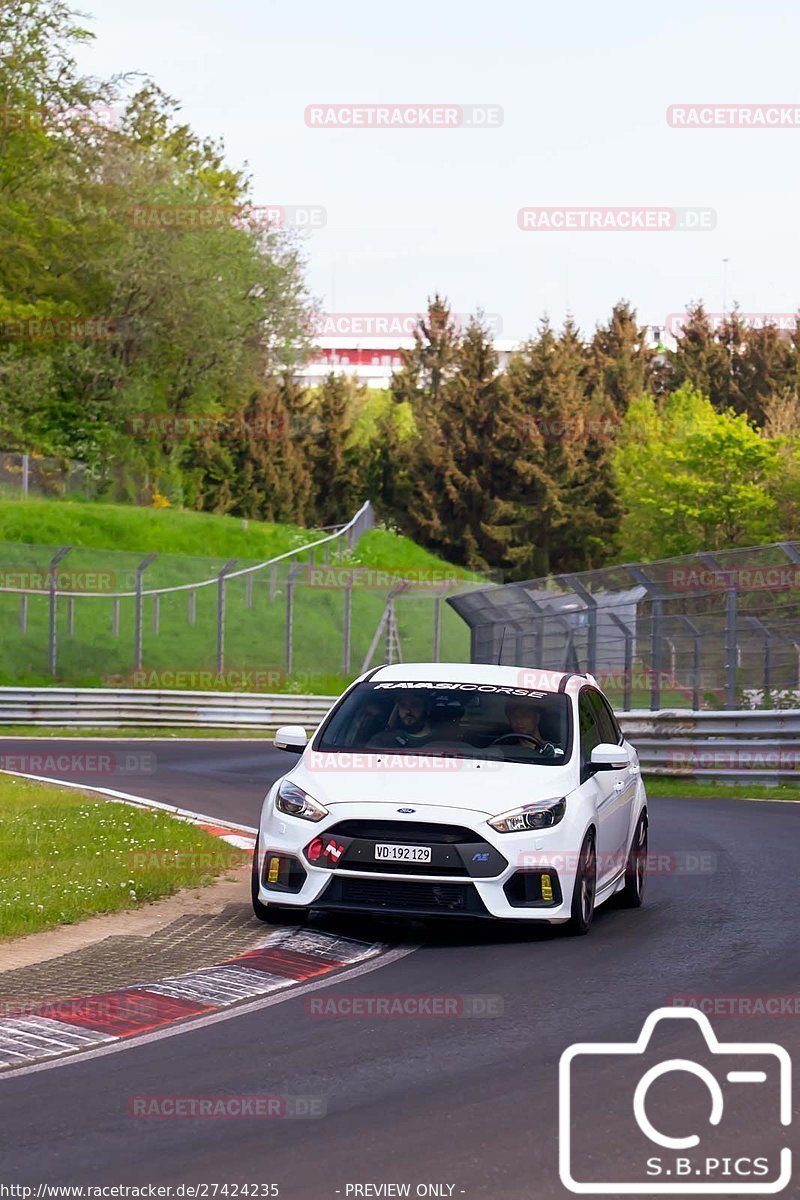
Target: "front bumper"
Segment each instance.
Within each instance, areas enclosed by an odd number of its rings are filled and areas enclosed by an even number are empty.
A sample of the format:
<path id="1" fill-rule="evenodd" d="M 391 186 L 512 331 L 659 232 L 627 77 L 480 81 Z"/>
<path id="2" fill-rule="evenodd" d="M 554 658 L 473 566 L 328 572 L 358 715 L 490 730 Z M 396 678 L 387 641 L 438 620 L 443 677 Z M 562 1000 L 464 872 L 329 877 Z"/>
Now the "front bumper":
<path id="1" fill-rule="evenodd" d="M 487 918 L 561 923 L 569 919 L 574 882 L 574 862 L 584 831 L 571 828 L 576 817 L 568 815 L 553 829 L 515 834 L 499 834 L 488 825 L 486 814 L 418 804 L 416 814 L 402 817 L 392 804 L 336 804 L 326 819 L 317 824 L 276 813 L 269 799 L 260 831 L 259 896 L 262 902 L 315 909 L 406 916 Z M 431 863 L 377 863 L 370 848 L 376 841 L 408 845 L 431 845 Z M 269 886 L 269 865 L 274 856 L 289 856 L 301 867 L 297 879 L 305 875 L 301 886 L 290 894 L 282 887 Z"/>

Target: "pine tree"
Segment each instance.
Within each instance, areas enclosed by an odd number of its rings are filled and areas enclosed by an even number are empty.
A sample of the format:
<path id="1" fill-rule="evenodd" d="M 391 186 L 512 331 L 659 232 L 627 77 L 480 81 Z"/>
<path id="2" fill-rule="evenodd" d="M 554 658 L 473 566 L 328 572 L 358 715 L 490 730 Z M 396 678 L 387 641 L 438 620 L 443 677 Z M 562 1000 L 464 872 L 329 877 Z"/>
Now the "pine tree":
<path id="1" fill-rule="evenodd" d="M 506 490 L 506 469 L 501 442 L 507 420 L 508 399 L 504 378 L 498 374 L 498 361 L 491 334 L 477 319 L 472 319 L 457 345 L 447 378 L 441 383 L 436 407 L 428 396 L 428 403 L 415 411 L 418 434 L 415 447 L 418 465 L 412 484 L 407 526 L 430 547 L 449 559 L 478 571 L 498 564 L 504 544 L 495 536 L 492 525 L 498 497 Z"/>
<path id="2" fill-rule="evenodd" d="M 597 327 L 590 346 L 592 384 L 600 388 L 610 400 L 619 416 L 623 416 L 630 402 L 651 388 L 655 352 L 647 343 L 647 329 L 638 325 L 636 311 L 624 299 L 615 305 L 608 323 Z"/>
<path id="3" fill-rule="evenodd" d="M 313 405 L 311 435 L 313 439 L 311 453 L 315 520 L 318 525 L 330 525 L 348 520 L 362 499 L 362 478 L 358 453 L 348 446 L 353 424 L 355 409 L 363 400 L 363 391 L 347 377 L 331 372 L 323 382 Z"/>
<path id="4" fill-rule="evenodd" d="M 591 360 L 571 317 L 558 337 L 545 319 L 536 338 L 530 340 L 509 366 L 509 385 L 516 404 L 532 430 L 528 460 L 530 477 L 537 483 L 535 502 L 530 516 L 533 574 L 541 575 L 599 565 L 611 551 L 619 517 L 611 456 L 617 425 L 616 408 L 597 383 L 592 387 Z"/>

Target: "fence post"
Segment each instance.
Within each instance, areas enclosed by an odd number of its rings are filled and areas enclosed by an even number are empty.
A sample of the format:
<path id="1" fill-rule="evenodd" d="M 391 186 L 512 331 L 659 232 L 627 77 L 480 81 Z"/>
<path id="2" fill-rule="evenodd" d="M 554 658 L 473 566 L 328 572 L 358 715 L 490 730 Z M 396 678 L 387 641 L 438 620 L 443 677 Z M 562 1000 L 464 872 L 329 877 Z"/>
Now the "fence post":
<path id="1" fill-rule="evenodd" d="M 619 628 L 623 635 L 625 644 L 624 651 L 623 698 L 622 711 L 629 711 L 631 706 L 632 680 L 633 638 L 633 633 L 627 624 L 613 612 L 608 610 L 605 615 Z"/>
<path id="2" fill-rule="evenodd" d="M 222 674 L 224 667 L 225 604 L 226 600 L 225 577 L 239 559 L 233 558 L 228 561 L 219 572 L 217 587 L 217 648 L 216 657 L 218 674 Z"/>
<path id="3" fill-rule="evenodd" d="M 296 575 L 304 569 L 304 564 L 295 562 L 288 573 L 286 585 L 285 643 L 285 669 L 287 676 L 291 675 L 293 664 L 293 597 Z"/>
<path id="4" fill-rule="evenodd" d="M 143 574 L 146 569 L 159 554 L 151 553 L 143 559 L 136 569 L 135 631 L 134 664 L 134 670 L 142 669 L 143 650 Z"/>
<path id="5" fill-rule="evenodd" d="M 343 638 L 343 672 L 346 677 L 350 672 L 351 650 L 352 608 L 352 577 L 349 576 L 344 588 L 344 615 Z"/>
<path id="6" fill-rule="evenodd" d="M 725 639 L 726 660 L 725 665 L 725 693 L 726 707 L 732 709 L 736 707 L 736 689 L 737 655 L 738 648 L 737 639 L 738 599 L 735 586 L 727 588 L 726 597 L 726 616 Z"/>
<path id="7" fill-rule="evenodd" d="M 700 707 L 700 680 L 701 658 L 701 635 L 700 631 L 687 615 L 681 615 L 681 619 L 692 635 L 693 639 L 693 690 L 692 705 L 694 711 L 698 711 Z"/>
<path id="8" fill-rule="evenodd" d="M 440 660 L 441 618 L 442 594 L 440 590 L 436 595 L 434 602 L 433 643 L 433 652 L 432 661 L 438 663 Z"/>
<path id="9" fill-rule="evenodd" d="M 597 601 L 581 582 L 577 574 L 569 574 L 561 577 L 566 581 L 573 591 L 583 602 L 587 609 L 587 671 L 592 674 L 596 674 L 597 646 Z"/>
<path id="10" fill-rule="evenodd" d="M 28 602 L 28 595 L 23 593 L 21 597 L 20 620 L 20 635 L 25 636 L 27 632 Z"/>
<path id="11" fill-rule="evenodd" d="M 29 454 L 25 453 L 22 456 L 22 491 L 23 497 L 27 498 L 29 494 L 30 462 Z"/>
<path id="12" fill-rule="evenodd" d="M 54 556 L 49 565 L 50 576 L 49 599 L 49 669 L 51 676 L 55 677 L 57 666 L 57 631 L 56 627 L 57 611 L 57 575 L 56 568 L 58 564 L 71 550 L 71 546 L 63 546 Z"/>

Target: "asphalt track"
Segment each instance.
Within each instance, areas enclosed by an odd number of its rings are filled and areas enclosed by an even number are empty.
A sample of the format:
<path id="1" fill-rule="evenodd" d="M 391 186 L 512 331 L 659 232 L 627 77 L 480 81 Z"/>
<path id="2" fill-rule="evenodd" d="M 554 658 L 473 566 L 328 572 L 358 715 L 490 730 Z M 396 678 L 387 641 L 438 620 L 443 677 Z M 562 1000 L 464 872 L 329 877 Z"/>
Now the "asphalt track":
<path id="1" fill-rule="evenodd" d="M 421 948 L 353 981 L 316 992 L 315 996 L 491 996 L 494 1016 L 390 1018 L 313 1016 L 306 995 L 113 1054 L 0 1081 L 0 1184 L 278 1184 L 280 1197 L 299 1200 L 396 1193 L 354 1192 L 351 1185 L 384 1184 L 440 1185 L 442 1196 L 542 1200 L 569 1195 L 558 1172 L 558 1066 L 561 1053 L 575 1041 L 632 1042 L 648 1014 L 680 995 L 760 998 L 800 994 L 798 846 L 800 842 L 800 806 L 739 801 L 660 800 L 651 804 L 651 849 L 664 856 L 662 868 L 649 879 L 645 908 L 631 912 L 605 905 L 587 939 L 489 924 L 400 925 L 383 922 L 330 923 L 331 928 Z M 262 743 L 136 743 L 94 743 L 96 749 L 155 753 L 155 771 L 108 778 L 105 785 L 253 825 L 265 787 L 292 759 Z M 709 1094 L 697 1080 L 685 1075 L 655 1085 L 648 1113 L 673 1137 L 698 1131 L 703 1154 L 755 1153 L 776 1161 L 779 1147 L 797 1145 L 797 1125 L 782 1130 L 772 1092 L 733 1094 L 720 1130 L 709 1130 Z M 575 1078 L 576 1133 L 583 1169 L 612 1184 L 642 1170 L 641 1141 L 633 1120 L 630 1063 L 596 1059 Z M 131 1096 L 228 1096 L 264 1094 L 311 1097 L 326 1104 L 327 1114 L 315 1119 L 139 1119 L 128 1116 Z M 800 1063 L 800 1013 L 792 1017 L 712 1018 L 714 1030 L 723 1042 L 778 1042 Z M 686 1039 L 686 1022 L 673 1022 L 659 1033 L 658 1057 L 692 1057 L 697 1039 Z M 2 751 L 30 753 L 44 743 L 6 741 Z M 47 745 L 51 751 L 93 749 L 72 739 Z M 735 1195 L 735 1186 L 722 1181 L 720 1195 Z"/>

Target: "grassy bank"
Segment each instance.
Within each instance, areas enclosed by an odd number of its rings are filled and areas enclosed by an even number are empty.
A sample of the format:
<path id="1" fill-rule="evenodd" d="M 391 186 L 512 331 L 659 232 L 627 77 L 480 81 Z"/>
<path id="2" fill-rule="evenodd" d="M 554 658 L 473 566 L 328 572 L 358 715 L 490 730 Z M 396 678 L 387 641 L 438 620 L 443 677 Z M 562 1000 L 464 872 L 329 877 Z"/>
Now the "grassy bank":
<path id="1" fill-rule="evenodd" d="M 121 911 L 174 893 L 181 888 L 202 884 L 248 860 L 248 854 L 164 813 L 145 811 L 110 801 L 94 801 L 74 792 L 0 775 L 0 939 L 18 937 L 63 924 L 72 924 L 95 914 Z"/>
<path id="2" fill-rule="evenodd" d="M 198 589 L 188 586 L 215 578 L 232 559 L 241 570 L 309 542 L 316 533 L 292 526 L 272 525 L 204 514 L 65 501 L 0 501 L 0 581 L 6 586 L 47 588 L 47 566 L 59 546 L 73 547 L 59 564 L 60 588 L 78 593 L 71 602 L 62 597 L 57 608 L 57 672 L 52 678 L 48 669 L 49 596 L 30 596 L 24 611 L 19 593 L 0 592 L 0 637 L 4 646 L 0 685 L 42 685 L 176 687 L 192 690 L 327 691 L 326 677 L 343 676 L 344 576 L 354 567 L 365 568 L 352 594 L 350 677 L 359 673 L 396 577 L 411 575 L 416 585 L 397 600 L 396 615 L 405 659 L 432 658 L 435 585 L 468 575 L 391 530 L 377 529 L 364 536 L 353 553 L 326 565 L 319 550 L 313 565 L 298 551 L 305 568 L 293 576 L 293 670 L 286 672 L 285 630 L 290 560 L 249 576 L 232 578 L 226 585 L 225 664 L 231 678 L 218 684 L 194 677 L 175 683 L 174 675 L 207 676 L 215 672 L 218 593 L 216 582 Z M 157 553 L 143 577 L 145 589 L 182 587 L 159 597 L 145 596 L 143 610 L 143 678 L 134 678 L 135 599 L 125 594 L 115 608 L 110 593 L 135 591 L 137 568 L 147 553 Z M 468 656 L 469 630 L 446 604 L 441 609 L 441 656 L 457 660 Z"/>

